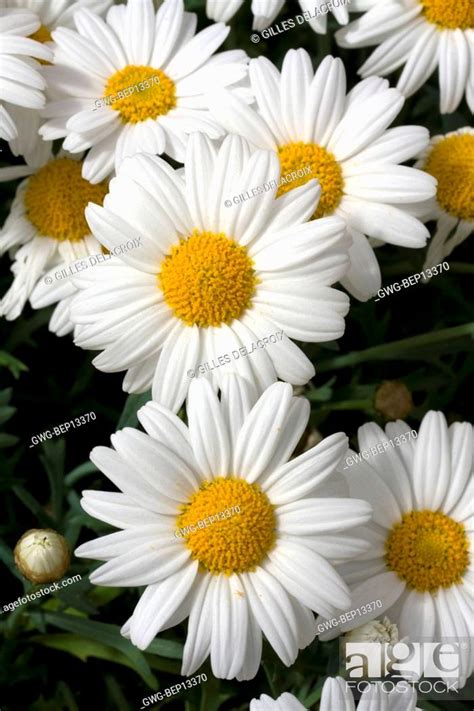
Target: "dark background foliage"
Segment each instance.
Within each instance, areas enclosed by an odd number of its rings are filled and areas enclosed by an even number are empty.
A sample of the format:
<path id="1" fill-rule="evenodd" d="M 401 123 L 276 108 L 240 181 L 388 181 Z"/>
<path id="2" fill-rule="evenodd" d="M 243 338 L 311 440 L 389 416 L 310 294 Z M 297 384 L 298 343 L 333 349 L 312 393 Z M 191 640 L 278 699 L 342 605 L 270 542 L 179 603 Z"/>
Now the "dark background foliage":
<path id="1" fill-rule="evenodd" d="M 1 607 L 34 588 L 15 570 L 12 554 L 16 541 L 30 527 L 51 527 L 65 534 L 71 546 L 112 530 L 84 513 L 78 504 L 82 488 L 108 488 L 105 479 L 87 459 L 92 446 L 109 443 L 110 434 L 123 425 L 136 425 L 135 411 L 148 396 L 127 396 L 121 389 L 122 374 L 103 374 L 90 365 L 93 355 L 74 346 L 70 337 L 58 338 L 46 330 L 52 308 L 34 312 L 29 306 L 15 322 L 0 321 L 0 611 L 0 711 L 56 711 L 95 708 L 120 711 L 140 708 L 142 698 L 179 682 L 180 657 L 185 636 L 185 625 L 162 634 L 144 654 L 120 637 L 119 630 L 137 602 L 137 590 L 97 588 L 87 582 L 93 563 L 73 558 L 68 576 L 80 573 L 82 580 L 59 592 L 5 613 Z M 449 421 L 469 419 L 471 398 L 467 386 L 474 367 L 472 310 L 466 294 L 474 269 L 469 260 L 467 241 L 449 259 L 450 269 L 427 284 L 410 287 L 383 299 L 362 304 L 352 300 L 345 334 L 338 342 L 320 346 L 308 345 L 306 351 L 316 364 L 317 375 L 304 391 L 312 404 L 311 426 L 325 436 L 342 429 L 350 436 L 352 447 L 357 451 L 357 428 L 366 421 L 385 422 L 373 407 L 375 388 L 384 379 L 399 379 L 411 389 L 415 406 L 406 421 L 415 429 L 428 409 L 443 409 Z M 214 680 L 208 662 L 200 671 L 206 671 L 209 681 L 155 707 L 190 711 L 244 710 L 252 698 L 266 692 L 274 697 L 289 689 L 309 708 L 317 709 L 324 676 L 338 672 L 338 642 L 320 643 L 316 640 L 297 660 L 292 669 L 286 669 L 266 646 L 260 673 L 248 684 Z M 335 22 L 330 15 L 328 35 L 315 35 L 306 23 L 255 45 L 250 41 L 251 25 L 250 0 L 231 21 L 232 30 L 224 48 L 244 48 L 251 57 L 266 55 L 280 67 L 287 49 L 303 47 L 309 51 L 316 66 L 328 52 L 343 58 L 350 88 L 357 82 L 357 69 L 368 55 L 368 50 L 343 51 L 334 43 Z M 468 125 L 470 112 L 464 102 L 454 115 L 440 117 L 436 74 L 404 107 L 396 123 L 426 125 L 433 135 Z M 377 251 L 385 285 L 421 271 L 425 251 L 386 246 Z M 43 445 L 30 447 L 32 436 L 87 412 L 96 412 L 97 419 Z M 18 180 L 2 185 L 1 224 L 7 216 Z M 419 702 L 424 710 L 469 708 L 466 701 Z M 0 261 L 0 294 L 5 292 L 11 281 L 8 255 Z M 199 13 L 199 29 L 207 25 L 203 0 L 186 0 L 186 8 Z M 296 0 L 289 0 L 274 25 L 301 12 Z M 18 162 L 3 143 L 2 166 Z"/>

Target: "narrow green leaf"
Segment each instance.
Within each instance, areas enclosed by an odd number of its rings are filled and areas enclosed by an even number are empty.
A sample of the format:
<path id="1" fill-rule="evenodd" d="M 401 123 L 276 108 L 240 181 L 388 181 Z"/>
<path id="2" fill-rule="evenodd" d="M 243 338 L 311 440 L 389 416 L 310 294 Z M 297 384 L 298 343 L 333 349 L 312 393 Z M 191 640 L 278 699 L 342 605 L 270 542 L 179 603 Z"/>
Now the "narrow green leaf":
<path id="1" fill-rule="evenodd" d="M 57 612 L 49 612 L 42 615 L 45 621 L 59 628 L 80 636 L 111 647 L 125 655 L 132 664 L 134 669 L 152 689 L 157 686 L 157 681 L 150 668 L 143 654 L 126 639 L 120 634 L 120 630 L 117 626 L 106 623 L 98 622 Z"/>
<path id="2" fill-rule="evenodd" d="M 81 479 L 91 473 L 97 472 L 98 471 L 95 465 L 92 462 L 88 461 L 75 468 L 69 473 L 65 477 L 65 483 L 66 487 L 71 487 L 75 484 Z"/>
<path id="3" fill-rule="evenodd" d="M 91 657 L 101 659 L 115 663 L 120 664 L 138 672 L 145 683 L 152 679 L 155 684 L 157 683 L 153 676 L 144 675 L 137 669 L 135 665 L 124 653 L 117 649 L 97 641 L 83 637 L 76 634 L 56 633 L 31 637 L 30 641 L 37 644 L 66 652 L 76 657 L 85 663 Z"/>
<path id="4" fill-rule="evenodd" d="M 35 516 L 42 527 L 51 528 L 55 528 L 56 524 L 54 520 L 50 517 L 39 502 L 25 489 L 20 485 L 15 485 L 12 489 L 13 491 L 20 500 Z"/>
<path id="5" fill-rule="evenodd" d="M 16 408 L 9 406 L 3 406 L 1 407 L 0 408 L 0 424 L 2 424 L 6 422 L 15 414 L 16 410 Z"/>
<path id="6" fill-rule="evenodd" d="M 116 428 L 121 429 L 125 427 L 136 427 L 138 424 L 138 419 L 136 415 L 138 409 L 151 399 L 151 392 L 147 391 L 146 393 L 136 394 L 132 394 L 128 396 L 123 410 Z"/>
<path id="7" fill-rule="evenodd" d="M 9 369 L 15 379 L 18 379 L 22 371 L 23 372 L 28 371 L 28 367 L 26 365 L 6 351 L 0 351 L 0 367 L 5 367 Z"/>
<path id="8" fill-rule="evenodd" d="M 0 449 L 10 447 L 16 444 L 19 440 L 17 436 L 5 433 L 0 433 Z"/>
<path id="9" fill-rule="evenodd" d="M 63 503 L 64 479 L 65 442 L 61 439 L 60 440 L 45 442 L 42 444 L 43 452 L 39 457 L 47 473 L 51 491 L 51 504 L 54 517 L 58 523 L 61 518 Z"/>
<path id="10" fill-rule="evenodd" d="M 473 350 L 474 322 L 465 325 L 427 333 L 393 342 L 375 346 L 362 351 L 352 352 L 323 361 L 318 365 L 318 373 L 347 367 L 374 360 L 409 359 L 418 360 L 426 358 L 431 359 L 434 355 L 445 352 L 456 352 L 460 350 Z"/>

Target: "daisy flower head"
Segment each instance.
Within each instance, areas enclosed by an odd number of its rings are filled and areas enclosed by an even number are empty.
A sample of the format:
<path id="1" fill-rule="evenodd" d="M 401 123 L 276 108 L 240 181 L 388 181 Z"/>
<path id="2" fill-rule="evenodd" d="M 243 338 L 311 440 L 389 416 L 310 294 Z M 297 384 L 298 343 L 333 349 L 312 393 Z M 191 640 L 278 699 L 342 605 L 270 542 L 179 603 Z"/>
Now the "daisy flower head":
<path id="1" fill-rule="evenodd" d="M 341 47 L 354 48 L 379 45 L 361 67 L 358 73 L 365 77 L 375 74 L 386 75 L 404 66 L 396 86 L 407 97 L 413 95 L 428 79 L 437 67 L 439 68 L 440 110 L 442 114 L 455 112 L 465 94 L 470 109 L 474 112 L 474 5 L 472 0 L 371 0 L 368 11 L 358 19 L 336 32 L 336 40 Z"/>
<path id="2" fill-rule="evenodd" d="M 416 166 L 435 177 L 438 182 L 436 196 L 426 204 L 425 220 L 437 220 L 436 231 L 429 244 L 424 268 L 430 268 L 442 261 L 474 231 L 474 129 L 466 127 L 453 132 L 432 137 L 429 145 L 423 152 Z"/>
<path id="3" fill-rule="evenodd" d="M 256 384 L 260 392 L 277 379 L 304 386 L 315 373 L 313 365 L 291 339 L 313 342 L 330 341 L 343 335 L 349 303 L 347 295 L 330 287 L 347 271 L 349 239 L 344 234 L 344 222 L 335 216 L 307 222 L 315 209 L 320 191 L 315 180 L 277 199 L 274 190 L 261 189 L 261 193 L 239 205 L 227 199 L 253 187 L 276 185 L 280 166 L 274 153 L 263 151 L 251 152 L 246 140 L 229 135 L 218 149 L 204 134 L 194 134 L 188 142 L 184 179 L 160 157 L 142 154 L 126 160 L 111 184 L 103 206 L 90 205 L 85 213 L 92 232 L 108 250 L 140 234 L 144 246 L 88 272 L 85 284 L 79 275 L 74 281 L 82 290 L 74 302 L 71 314 L 76 324 L 75 341 L 80 347 L 102 351 L 92 362 L 100 370 L 114 373 L 128 368 L 123 387 L 128 392 L 142 392 L 152 386 L 153 398 L 175 412 L 181 407 L 193 377 L 203 374 L 217 386 L 226 371 L 237 372 Z M 232 352 L 259 342 L 248 357 L 234 358 Z M 277 332 L 284 333 L 267 348 L 262 348 L 262 340 Z M 204 370 L 198 365 L 219 362 L 221 367 Z"/>
<path id="4" fill-rule="evenodd" d="M 50 140 L 65 137 L 63 147 L 72 152 L 90 149 L 83 166 L 83 176 L 92 182 L 99 182 L 119 166 L 124 157 L 143 152 L 168 155 L 182 163 L 188 135 L 199 130 L 214 138 L 222 136 L 224 132 L 213 119 L 204 102 L 203 92 L 210 82 L 217 86 L 234 85 L 246 76 L 247 56 L 242 50 L 227 51 L 212 56 L 225 39 L 230 29 L 221 23 L 211 25 L 195 35 L 197 16 L 184 11 L 183 0 L 165 0 L 155 14 L 152 0 L 128 0 L 127 5 L 116 5 L 110 8 L 104 20 L 83 8 L 74 14 L 77 32 L 61 27 L 52 33 L 56 46 L 54 67 L 48 68 L 48 86 L 54 97 L 43 112 L 47 120 L 40 130 L 44 138 Z"/>
<path id="5" fill-rule="evenodd" d="M 372 683 L 365 688 L 361 698 L 357 705 L 357 711 L 420 711 L 416 705 L 418 695 L 414 689 L 403 684 L 397 685 L 388 693 L 380 683 Z M 326 679 L 322 691 L 320 706 L 320 711 L 356 711 L 356 706 L 353 696 L 345 680 L 340 677 Z"/>
<path id="6" fill-rule="evenodd" d="M 352 529 L 369 520 L 372 510 L 366 502 L 345 498 L 345 481 L 334 472 L 348 444 L 344 433 L 332 434 L 312 449 L 288 461 L 307 425 L 310 410 L 308 400 L 294 396 L 289 383 L 274 383 L 257 400 L 255 388 L 243 378 L 230 374 L 225 378 L 220 400 L 208 380 L 194 380 L 187 401 L 187 424 L 156 402 L 149 402 L 137 413 L 146 433 L 127 427 L 111 436 L 113 448 L 95 447 L 90 459 L 122 492 L 84 491 L 81 505 L 90 515 L 123 529 L 79 546 L 75 555 L 106 561 L 91 574 L 91 583 L 108 586 L 147 586 L 122 632 L 136 646 L 145 650 L 157 634 L 189 618 L 181 674 L 192 675 L 210 654 L 212 671 L 217 678 L 253 679 L 259 668 L 263 635 L 286 666 L 293 664 L 299 651 L 313 641 L 316 631 L 313 610 L 329 614 L 351 603 L 347 588 L 332 563 L 365 552 L 366 544 L 355 537 Z"/>
<path id="7" fill-rule="evenodd" d="M 76 0 L 72 2 L 66 2 L 62 0 L 4 0 L 3 5 L 12 12 L 23 13 L 28 12 L 34 14 L 36 31 L 29 35 L 29 39 L 41 44 L 49 53 L 47 58 L 52 61 L 54 49 L 51 32 L 59 26 L 74 28 L 73 14 L 81 7 L 85 7 L 97 13 L 103 13 L 112 4 L 113 0 Z M 44 155 L 48 154 L 51 147 L 51 142 L 44 142 L 39 134 L 39 129 L 42 122 L 40 111 L 44 106 L 44 100 L 40 106 L 36 105 L 31 109 L 22 104 L 14 109 L 14 115 L 18 130 L 17 135 L 10 143 L 10 149 L 15 156 L 22 155 L 28 164 L 40 167 L 43 163 Z M 50 64 L 43 55 L 38 61 L 42 66 L 38 67 L 39 75 L 43 74 L 43 67 Z M 46 86 L 45 78 L 43 75 L 42 84 Z"/>
<path id="8" fill-rule="evenodd" d="M 428 229 L 409 211 L 415 205 L 434 196 L 436 180 L 426 173 L 399 164 L 413 157 L 428 144 L 429 134 L 425 128 L 413 126 L 389 127 L 405 101 L 397 90 L 389 88 L 387 81 L 374 77 L 361 82 L 346 95 L 346 71 L 340 59 L 326 56 L 314 74 L 310 57 L 304 49 L 287 51 L 281 72 L 264 56 L 250 61 L 249 77 L 256 104 L 253 108 L 226 90 L 212 92 L 208 98 L 213 114 L 229 132 L 242 135 L 255 147 L 273 150 L 279 159 L 283 175 L 298 169 L 310 169 L 307 175 L 278 188 L 281 193 L 292 190 L 306 181 L 316 177 L 321 187 L 321 197 L 314 217 L 335 215 L 343 219 L 352 240 L 350 251 L 350 269 L 341 282 L 357 299 L 366 300 L 375 294 L 381 285 L 381 274 L 375 254 L 367 238 L 411 248 L 423 247 L 429 235 Z"/>
<path id="9" fill-rule="evenodd" d="M 340 25 L 347 24 L 349 17 L 348 12 L 356 0 L 335 0 L 328 2 L 321 0 L 298 0 L 302 13 L 308 13 L 308 23 L 317 34 L 325 34 L 327 30 L 327 14 L 329 10 Z M 261 31 L 272 24 L 274 20 L 284 5 L 284 0 L 251 0 L 251 10 L 254 16 L 252 28 L 255 31 Z M 216 21 L 228 22 L 243 4 L 244 0 L 228 0 L 224 2 L 220 0 L 206 0 L 206 12 L 208 17 Z"/>
<path id="10" fill-rule="evenodd" d="M 448 427 L 442 412 L 430 411 L 424 416 L 416 439 L 405 437 L 409 426 L 401 420 L 387 424 L 385 432 L 375 423 L 369 423 L 358 429 L 359 450 L 367 450 L 387 441 L 386 452 L 359 462 L 345 475 L 352 495 L 365 498 L 372 503 L 374 512 L 373 521 L 365 527 L 365 536 L 371 544 L 370 551 L 357 560 L 341 566 L 340 571 L 344 578 L 352 587 L 354 609 L 372 599 L 380 599 L 383 607 L 366 615 L 368 620 L 385 613 L 397 626 L 400 637 L 407 637 L 412 641 L 472 640 L 471 588 L 472 584 L 472 523 L 473 427 L 468 423 L 455 423 Z M 469 645 L 460 643 L 460 687 L 472 671 L 474 654 Z M 357 619 L 340 624 L 336 632 L 324 632 L 320 638 L 328 639 L 359 626 Z"/>
<path id="11" fill-rule="evenodd" d="M 41 277 L 51 268 L 63 263 L 67 264 L 101 251 L 101 245 L 91 234 L 84 215 L 85 206 L 92 200 L 101 204 L 108 188 L 105 182 L 93 185 L 81 176 L 82 163 L 81 156 L 68 154 L 62 150 L 56 157 L 50 152 L 41 167 L 25 166 L 15 166 L 0 170 L 0 181 L 22 176 L 29 176 L 19 184 L 10 212 L 0 232 L 0 255 L 8 250 L 13 258 L 12 270 L 14 277 L 12 285 L 0 301 L 0 314 L 11 320 L 17 318 Z M 72 295 L 76 291 L 73 286 L 59 282 L 53 287 L 47 285 L 45 301 L 36 303 L 37 307 L 44 306 Z M 49 327 L 64 333 L 72 329 L 69 318 L 65 324 L 65 305 L 59 304 Z"/>
<path id="12" fill-rule="evenodd" d="M 287 692 L 282 694 L 275 700 L 265 694 L 262 694 L 259 699 L 254 699 L 250 702 L 249 711 L 307 711 L 306 707 L 303 706 L 294 695 Z"/>
<path id="13" fill-rule="evenodd" d="M 0 86 L 2 99 L 0 103 L 0 138 L 13 143 L 21 133 L 21 108 L 39 109 L 45 106 L 44 90 L 47 84 L 39 72 L 40 64 L 34 59 L 51 60 L 53 56 L 51 50 L 29 37 L 39 29 L 40 23 L 35 14 L 29 10 L 0 7 Z"/>

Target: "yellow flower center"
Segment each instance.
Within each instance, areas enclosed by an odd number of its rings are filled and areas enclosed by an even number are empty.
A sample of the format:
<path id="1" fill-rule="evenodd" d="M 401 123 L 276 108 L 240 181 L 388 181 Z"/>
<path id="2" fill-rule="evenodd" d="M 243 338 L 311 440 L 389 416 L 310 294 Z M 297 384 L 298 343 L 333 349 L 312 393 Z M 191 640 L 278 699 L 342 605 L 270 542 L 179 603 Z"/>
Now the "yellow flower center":
<path id="1" fill-rule="evenodd" d="M 474 27 L 474 5 L 473 0 L 420 0 L 423 8 L 423 14 L 428 21 L 436 25 L 441 29 L 455 29 L 459 28 L 465 30 Z"/>
<path id="2" fill-rule="evenodd" d="M 250 305 L 257 281 L 252 261 L 248 255 L 246 249 L 222 233 L 202 232 L 195 229 L 189 238 L 181 240 L 179 244 L 172 247 L 170 254 L 163 261 L 158 277 L 158 282 L 168 304 L 176 316 L 190 326 L 196 325 L 200 327 L 219 326 L 224 323 L 229 324 L 235 319 L 239 318 Z"/>
<path id="3" fill-rule="evenodd" d="M 120 113 L 122 123 L 136 123 L 144 121 L 150 118 L 155 120 L 158 116 L 166 114 L 176 106 L 176 95 L 175 84 L 162 70 L 142 65 L 127 65 L 126 67 L 118 71 L 109 78 L 104 93 L 103 102 Z"/>
<path id="4" fill-rule="evenodd" d="M 332 214 L 339 204 L 343 195 L 344 182 L 341 169 L 333 154 L 322 147 L 313 143 L 295 142 L 278 147 L 281 170 L 281 174 L 287 182 L 279 187 L 277 197 L 315 178 L 319 181 L 321 188 L 321 195 L 318 207 L 313 217 L 317 218 Z M 295 179 L 291 179 L 291 173 L 311 166 L 310 171 L 305 175 Z"/>
<path id="5" fill-rule="evenodd" d="M 469 220 L 474 220 L 474 193 L 472 189 L 474 182 L 474 134 L 458 134 L 444 138 L 434 145 L 429 154 L 423 169 L 438 180 L 437 193 L 437 200 L 440 206 L 448 213 L 460 219 Z"/>
<path id="6" fill-rule="evenodd" d="M 250 484 L 241 479 L 220 477 L 210 482 L 206 481 L 192 497 L 177 520 L 177 528 L 181 531 L 192 525 L 195 529 L 186 534 L 184 539 L 187 546 L 192 552 L 192 558 L 198 561 L 204 569 L 213 574 L 223 573 L 228 575 L 250 571 L 260 564 L 275 543 L 276 521 L 272 504 L 257 484 Z M 231 511 L 232 507 L 238 507 L 240 512 L 229 516 L 226 512 Z"/>
<path id="7" fill-rule="evenodd" d="M 467 538 L 464 526 L 442 513 L 428 510 L 406 512 L 400 522 L 394 525 L 388 535 L 385 545 L 385 559 L 387 566 L 406 582 L 408 587 L 419 592 L 434 592 L 440 588 L 447 588 L 460 583 L 468 565 L 469 559 Z"/>
<path id="8" fill-rule="evenodd" d="M 50 31 L 46 26 L 41 24 L 38 30 L 29 36 L 29 38 L 38 42 L 43 43 L 47 42 L 52 41 L 52 37 Z"/>
<path id="9" fill-rule="evenodd" d="M 106 182 L 93 185 L 83 178 L 81 174 L 82 162 L 63 157 L 52 161 L 45 165 L 34 175 L 30 177 L 26 188 L 24 200 L 27 218 L 36 228 L 39 235 L 53 238 L 59 241 L 68 240 L 75 242 L 82 240 L 90 231 L 84 216 L 84 209 L 90 201 L 101 205 L 108 189 Z"/>

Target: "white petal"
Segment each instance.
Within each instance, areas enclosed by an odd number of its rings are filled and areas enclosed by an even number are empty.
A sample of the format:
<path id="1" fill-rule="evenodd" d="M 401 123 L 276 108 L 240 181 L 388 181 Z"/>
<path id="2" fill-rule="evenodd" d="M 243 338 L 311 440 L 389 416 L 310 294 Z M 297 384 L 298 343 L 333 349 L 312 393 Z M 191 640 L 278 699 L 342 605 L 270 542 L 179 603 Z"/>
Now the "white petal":
<path id="1" fill-rule="evenodd" d="M 319 485 L 333 473 L 341 459 L 347 450 L 347 437 L 342 433 L 336 433 L 324 439 L 316 446 L 275 470 L 272 476 L 268 477 L 263 484 L 263 489 L 274 505 L 280 505 L 301 499 L 315 491 Z"/>
<path id="2" fill-rule="evenodd" d="M 439 509 L 449 488 L 451 475 L 450 448 L 447 423 L 444 415 L 440 412 L 430 411 L 424 417 L 421 423 L 416 444 L 413 474 L 413 486 L 418 510 L 429 509 L 435 511 Z"/>
<path id="3" fill-rule="evenodd" d="M 281 435 L 281 428 L 286 419 L 291 406 L 292 390 L 290 384 L 276 383 L 270 386 L 260 398 L 246 419 L 238 436 L 234 455 L 233 470 L 250 483 L 255 482 L 268 465 L 274 453 Z"/>
<path id="4" fill-rule="evenodd" d="M 438 63 L 438 55 L 440 40 L 440 33 L 438 29 L 435 25 L 427 23 L 425 30 L 415 43 L 404 67 L 397 84 L 397 89 L 406 96 L 414 94 L 428 79 L 435 69 Z"/>
<path id="5" fill-rule="evenodd" d="M 243 666 L 246 646 L 248 618 L 249 612 L 246 598 L 243 592 L 239 576 L 235 575 L 228 577 L 220 574 L 217 580 L 217 584 L 214 591 L 214 599 L 211 641 L 211 666 L 214 676 L 218 678 L 233 679 Z"/>
<path id="6" fill-rule="evenodd" d="M 354 103 L 347 111 L 342 119 L 335 129 L 330 139 L 327 147 L 336 157 L 340 161 L 345 160 L 353 156 L 379 137 L 395 118 L 403 106 L 404 100 L 400 93 L 394 89 L 389 89 L 367 99 L 363 106 Z"/>
<path id="7" fill-rule="evenodd" d="M 343 609 L 349 606 L 351 601 L 349 591 L 343 580 L 330 563 L 321 556 L 303 545 L 293 542 L 285 541 L 267 555 L 269 560 L 265 564 L 265 569 L 282 583 L 286 590 L 295 597 L 304 605 L 317 612 L 331 616 L 338 609 Z M 314 571 L 310 578 L 307 574 L 308 570 Z M 324 578 L 324 587 L 319 583 Z"/>
<path id="8" fill-rule="evenodd" d="M 432 639 L 434 635 L 436 623 L 436 614 L 432 596 L 429 592 L 422 593 L 412 590 L 407 592 L 398 624 L 399 636 L 401 638 L 408 636 L 411 641 L 427 641 Z"/>
<path id="9" fill-rule="evenodd" d="M 457 507 L 458 501 L 463 506 L 460 500 L 463 495 L 467 495 L 467 486 L 473 469 L 474 443 L 473 428 L 471 424 L 467 423 L 459 423 L 455 422 L 449 428 L 449 434 L 451 450 L 451 476 L 448 490 L 443 503 L 443 511 L 449 515 L 452 510 Z"/>
<path id="10" fill-rule="evenodd" d="M 398 577 L 394 572 L 384 572 L 366 580 L 362 583 L 351 590 L 351 607 L 346 610 L 355 609 L 371 600 L 380 600 L 383 606 L 379 608 L 375 607 L 373 611 L 368 612 L 364 617 L 366 622 L 379 617 L 393 605 L 402 594 L 405 588 L 405 584 Z M 320 639 L 325 640 L 329 640 L 347 631 L 360 626 L 360 620 L 357 616 L 353 619 L 339 624 L 336 629 L 321 634 Z M 317 623 L 321 620 L 318 618 Z"/>
<path id="11" fill-rule="evenodd" d="M 202 474 L 206 478 L 225 476 L 229 473 L 230 461 L 230 448 L 228 434 L 217 397 L 208 381 L 200 379 L 192 381 L 189 391 L 187 403 L 187 411 L 190 441 L 193 449 L 196 461 Z"/>
<path id="12" fill-rule="evenodd" d="M 189 327 L 178 322 L 166 341 L 159 358 L 153 381 L 152 391 L 153 399 L 157 401 L 174 412 L 178 411 L 184 400 L 190 383 L 190 379 L 186 372 L 199 360 L 199 330 L 197 326 Z"/>
<path id="13" fill-rule="evenodd" d="M 143 650 L 147 648 L 160 629 L 164 627 L 169 619 L 176 611 L 183 602 L 191 587 L 198 572 L 198 563 L 195 561 L 188 564 L 185 569 L 179 571 L 162 582 L 149 586 L 142 595 L 132 615 L 130 630 L 130 639 L 138 648 Z"/>

